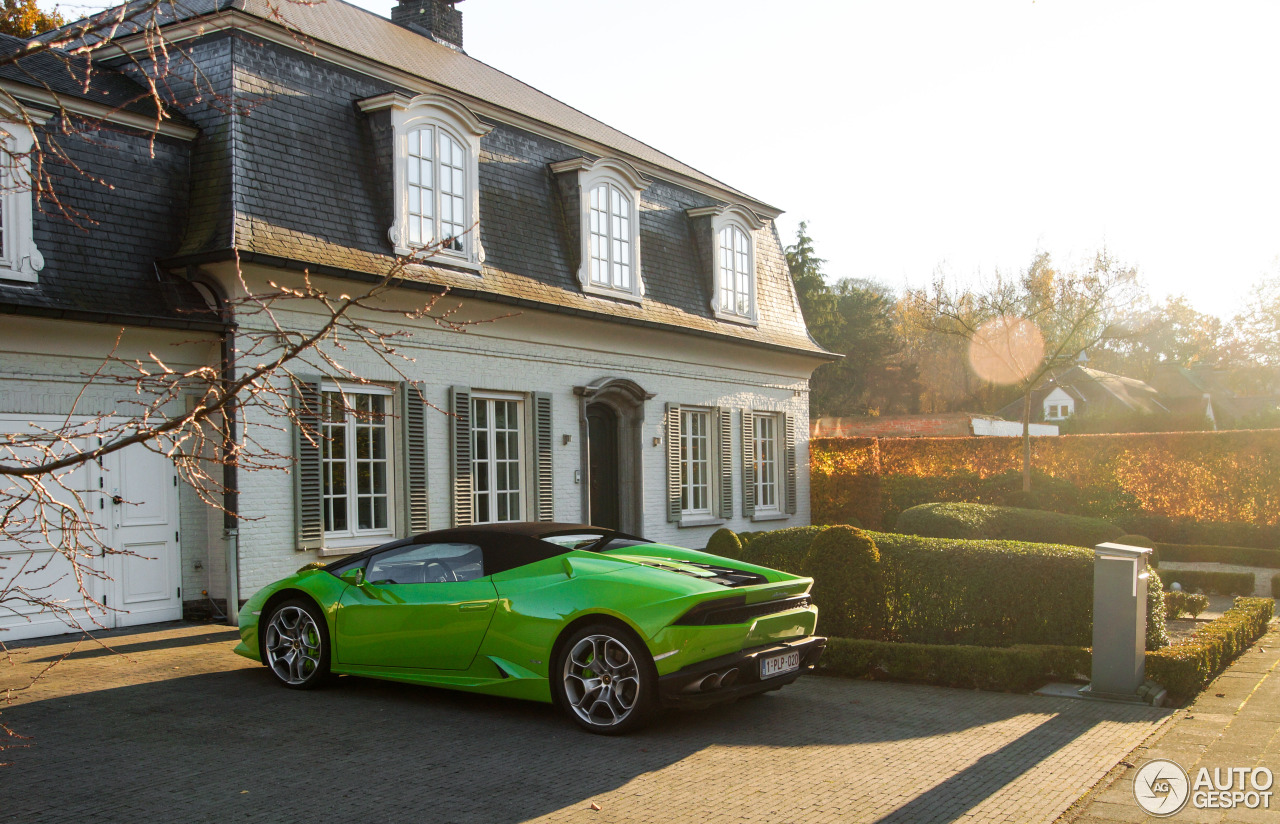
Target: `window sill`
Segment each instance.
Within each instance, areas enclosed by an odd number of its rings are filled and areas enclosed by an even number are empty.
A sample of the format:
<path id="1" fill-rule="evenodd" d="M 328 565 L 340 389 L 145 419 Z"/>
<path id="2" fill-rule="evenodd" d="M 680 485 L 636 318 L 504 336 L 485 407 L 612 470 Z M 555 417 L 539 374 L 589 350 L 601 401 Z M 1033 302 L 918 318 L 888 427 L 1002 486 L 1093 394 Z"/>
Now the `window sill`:
<path id="1" fill-rule="evenodd" d="M 453 255 L 440 253 L 429 255 L 422 255 L 423 248 L 395 249 L 397 255 L 407 258 L 407 262 L 411 265 L 432 265 L 445 266 L 464 270 L 480 276 L 483 267 L 482 263 Z"/>
<path id="2" fill-rule="evenodd" d="M 719 320 L 744 326 L 758 327 L 758 318 L 751 316 L 746 316 L 728 313 L 717 310 L 713 310 L 715 318 Z"/>
<path id="3" fill-rule="evenodd" d="M 755 522 L 786 520 L 792 517 L 790 513 L 775 511 L 770 512 L 758 513 L 751 516 L 750 521 Z"/>
<path id="4" fill-rule="evenodd" d="M 643 295 L 609 288 L 588 283 L 581 286 L 584 294 L 615 300 L 638 304 L 643 304 Z"/>
<path id="5" fill-rule="evenodd" d="M 727 520 L 711 515 L 683 516 L 677 525 L 680 528 L 715 526 L 723 525 Z"/>
<path id="6" fill-rule="evenodd" d="M 349 555 L 387 543 L 395 538 L 394 534 L 388 533 L 384 535 L 327 539 L 325 546 L 318 550 L 318 556 L 324 557 Z"/>

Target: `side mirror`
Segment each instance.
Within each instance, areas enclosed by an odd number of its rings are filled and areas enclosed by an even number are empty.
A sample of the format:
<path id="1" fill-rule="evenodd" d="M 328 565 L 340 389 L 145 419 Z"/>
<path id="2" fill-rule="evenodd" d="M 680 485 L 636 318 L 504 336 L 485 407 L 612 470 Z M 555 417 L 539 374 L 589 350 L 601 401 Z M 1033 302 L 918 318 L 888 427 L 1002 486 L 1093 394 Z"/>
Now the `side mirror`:
<path id="1" fill-rule="evenodd" d="M 343 573 L 340 577 L 343 581 L 354 586 L 361 587 L 365 582 L 363 567 L 357 567 Z"/>

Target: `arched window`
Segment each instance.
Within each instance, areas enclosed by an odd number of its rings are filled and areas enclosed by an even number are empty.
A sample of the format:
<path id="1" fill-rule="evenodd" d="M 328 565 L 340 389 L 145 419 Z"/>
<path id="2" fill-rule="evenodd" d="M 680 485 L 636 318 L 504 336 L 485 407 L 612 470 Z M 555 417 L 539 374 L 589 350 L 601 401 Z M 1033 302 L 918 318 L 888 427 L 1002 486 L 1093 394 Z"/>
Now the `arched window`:
<path id="1" fill-rule="evenodd" d="M 750 237 L 737 224 L 723 227 L 719 232 L 720 304 L 719 311 L 747 317 L 752 316 L 752 250 Z"/>
<path id="2" fill-rule="evenodd" d="M 579 233 L 581 248 L 579 279 L 584 292 L 615 299 L 639 302 L 645 292 L 640 266 L 639 227 L 641 194 L 650 183 L 625 161 L 606 158 L 595 160 L 580 157 L 551 164 L 552 171 L 559 176 L 566 196 L 578 202 L 580 214 Z"/>
<path id="3" fill-rule="evenodd" d="M 632 240 L 631 235 L 632 207 L 630 197 L 616 186 L 606 182 L 593 187 L 590 194 L 590 281 L 592 285 L 632 292 Z"/>
<path id="4" fill-rule="evenodd" d="M 442 95 L 425 94 L 411 98 L 398 93 L 389 93 L 359 102 L 362 110 L 374 116 L 389 112 L 393 138 L 394 178 L 394 222 L 387 232 L 397 256 L 425 256 L 432 261 L 478 270 L 484 259 L 480 236 L 478 181 L 480 138 L 493 128 L 479 121 L 469 109 Z"/>

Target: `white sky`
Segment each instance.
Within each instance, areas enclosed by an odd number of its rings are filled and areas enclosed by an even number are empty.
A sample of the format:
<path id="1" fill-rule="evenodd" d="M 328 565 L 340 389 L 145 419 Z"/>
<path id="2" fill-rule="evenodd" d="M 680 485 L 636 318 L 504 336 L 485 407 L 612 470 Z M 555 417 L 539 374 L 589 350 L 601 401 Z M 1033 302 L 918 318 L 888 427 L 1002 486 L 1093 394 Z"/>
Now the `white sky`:
<path id="1" fill-rule="evenodd" d="M 830 277 L 866 277 L 897 287 L 926 284 L 940 266 L 954 280 L 1024 267 L 1038 249 L 1063 262 L 1079 261 L 1104 244 L 1122 261 L 1138 266 L 1153 296 L 1184 293 L 1198 310 L 1230 316 L 1249 285 L 1280 268 L 1280 3 L 1092 0 L 629 0 L 469 0 L 461 4 L 468 53 L 786 212 L 779 224 L 786 244 L 806 219 Z M 360 6 L 388 15 L 394 0 L 356 0 Z"/>

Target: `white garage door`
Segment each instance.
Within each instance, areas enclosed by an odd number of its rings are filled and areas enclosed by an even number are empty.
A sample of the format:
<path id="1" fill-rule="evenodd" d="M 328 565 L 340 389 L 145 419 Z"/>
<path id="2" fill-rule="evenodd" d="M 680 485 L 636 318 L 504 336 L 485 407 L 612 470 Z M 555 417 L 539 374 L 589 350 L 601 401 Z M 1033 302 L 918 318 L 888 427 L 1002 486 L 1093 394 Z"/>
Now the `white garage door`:
<path id="1" fill-rule="evenodd" d="M 133 447 L 80 466 L 64 476 L 64 485 L 73 489 L 90 512 L 87 517 L 98 526 L 100 539 L 115 552 L 79 556 L 76 564 L 52 547 L 25 545 L 0 535 L 0 640 L 11 641 L 76 631 L 119 627 L 181 618 L 180 567 L 176 474 L 170 461 L 142 447 Z M 30 425 L 56 426 L 62 421 L 0 416 L 0 426 L 7 431 L 22 431 Z M 37 608 L 23 603 L 23 591 L 56 602 L 56 608 Z M 59 499 L 70 507 L 76 504 L 76 495 L 60 492 Z"/>

